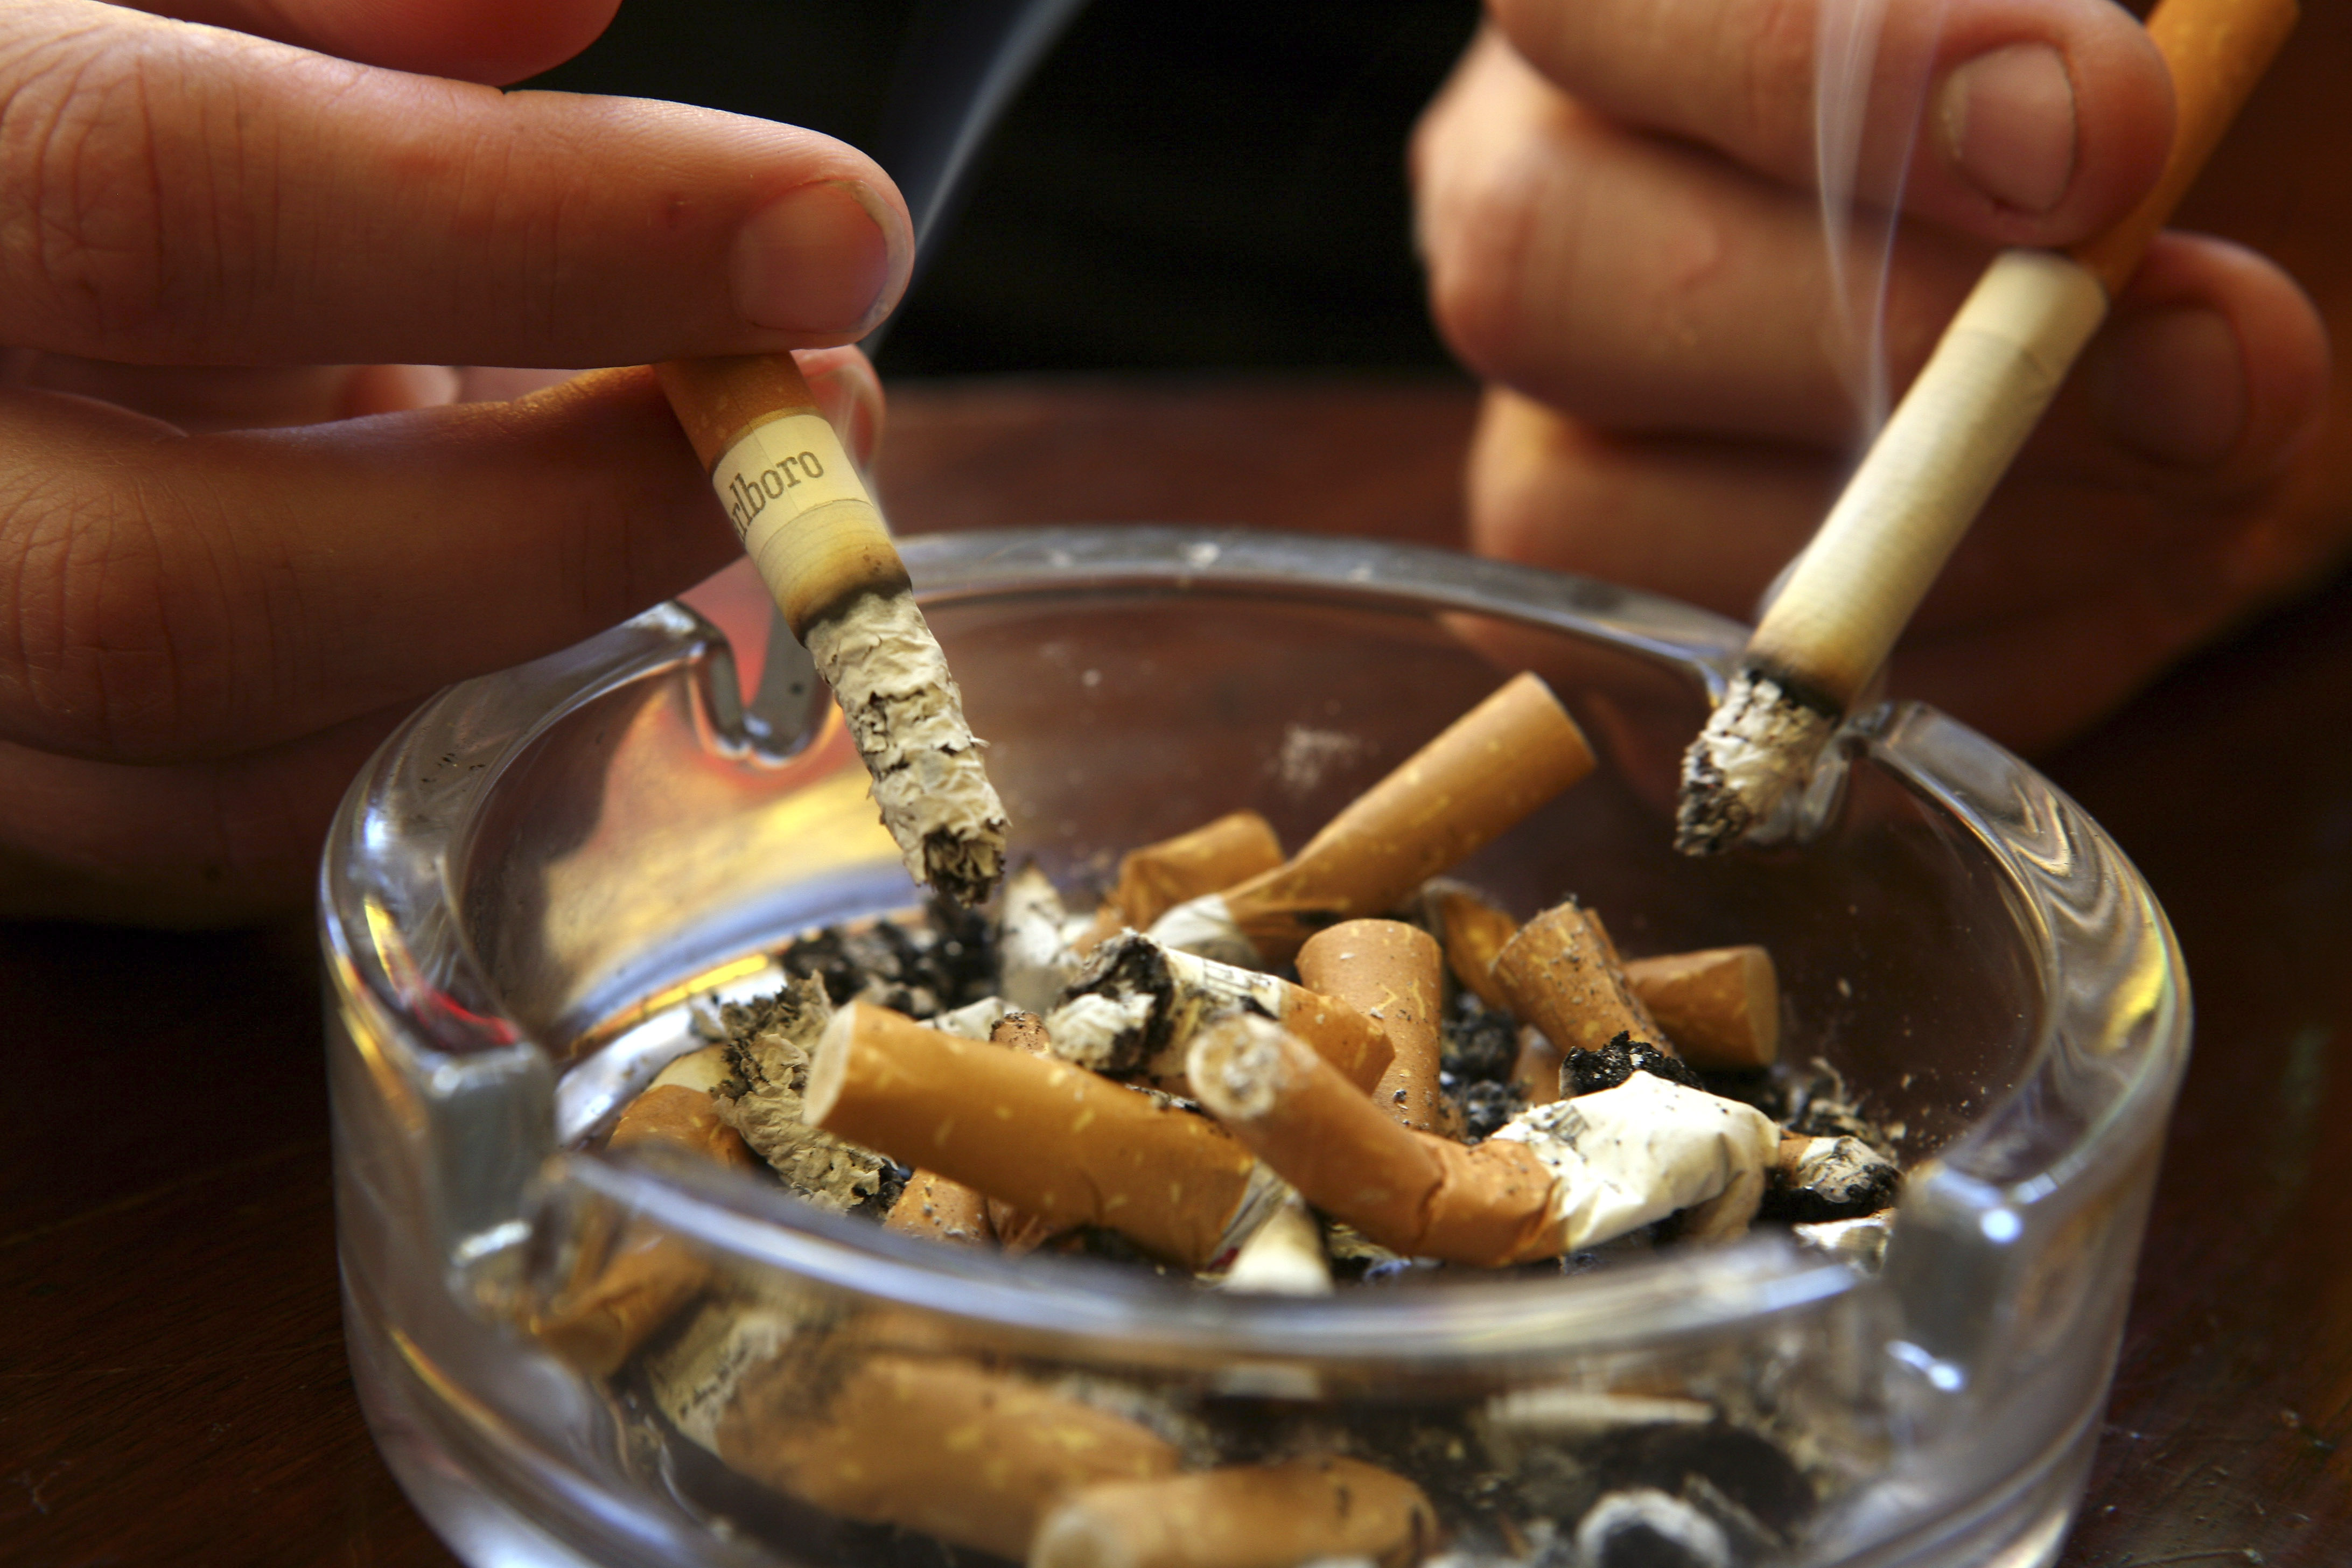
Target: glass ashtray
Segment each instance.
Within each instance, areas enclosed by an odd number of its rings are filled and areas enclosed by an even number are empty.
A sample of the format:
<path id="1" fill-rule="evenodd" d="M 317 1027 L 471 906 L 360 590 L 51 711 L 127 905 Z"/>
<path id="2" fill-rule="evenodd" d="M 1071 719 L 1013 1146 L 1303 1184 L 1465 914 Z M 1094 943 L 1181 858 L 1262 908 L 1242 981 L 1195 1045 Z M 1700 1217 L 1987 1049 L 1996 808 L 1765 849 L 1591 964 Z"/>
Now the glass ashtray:
<path id="1" fill-rule="evenodd" d="M 745 1301 L 942 1384 L 968 1377 L 1147 1425 L 1189 1470 L 1310 1451 L 1373 1462 L 1422 1484 L 1437 1518 L 1400 1560 L 1574 1568 L 1612 1559 L 1576 1526 L 1597 1495 L 1652 1460 L 1748 1523 L 1677 1549 L 1729 1564 L 2038 1566 L 2055 1558 L 2091 1457 L 2190 1019 L 2180 953 L 2149 889 L 2102 830 L 2029 767 L 1932 709 L 1897 701 L 1859 716 L 1777 842 L 1697 862 L 1669 849 L 1675 766 L 1739 652 L 1744 627 L 1646 595 L 1431 550 L 1239 531 L 1116 527 L 912 539 L 904 552 L 1013 822 L 1013 851 L 1069 890 L 1105 886 L 1120 852 L 1250 806 L 1295 844 L 1517 669 L 1543 675 L 1591 740 L 1600 768 L 1454 872 L 1524 917 L 1572 889 L 1630 951 L 1666 952 L 1757 941 L 1773 952 L 1784 1000 L 1784 1059 L 1830 1069 L 1899 1142 L 1908 1177 L 1879 1268 L 1764 1233 L 1576 1272 L 1444 1273 L 1310 1299 L 1231 1295 L 1097 1261 L 941 1247 L 803 1205 L 771 1183 L 598 1148 L 621 1105 L 701 1037 L 697 1010 L 777 986 L 776 949 L 812 928 L 916 904 L 837 718 L 819 694 L 793 746 L 746 718 L 727 636 L 694 610 L 668 604 L 564 653 L 446 690 L 392 736 L 352 789 L 329 837 L 320 891 L 345 1321 L 359 1394 L 384 1456 L 419 1510 L 474 1564 L 941 1564 L 997 1559 L 739 1475 L 675 1427 L 635 1363 L 605 1378 L 578 1372 L 518 1325 L 553 1270 L 615 1233 L 683 1250 L 708 1276 L 702 1301 Z M 785 1437 L 833 1445 L 842 1367 L 817 1355 L 777 1416 Z"/>

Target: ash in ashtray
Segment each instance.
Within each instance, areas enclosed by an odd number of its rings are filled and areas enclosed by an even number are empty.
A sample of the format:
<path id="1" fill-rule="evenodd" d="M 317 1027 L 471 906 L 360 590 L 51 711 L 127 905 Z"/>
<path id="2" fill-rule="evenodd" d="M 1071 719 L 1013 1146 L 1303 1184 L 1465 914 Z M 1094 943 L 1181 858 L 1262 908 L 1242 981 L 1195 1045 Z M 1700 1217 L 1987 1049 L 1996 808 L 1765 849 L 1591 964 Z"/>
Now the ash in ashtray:
<path id="1" fill-rule="evenodd" d="M 1831 1255 L 1869 1268 L 1901 1181 L 1884 1133 L 1828 1068 L 1780 1064 L 1780 1005 L 1770 955 L 1755 946 L 1622 958 L 1600 911 L 1567 899 L 1523 923 L 1462 883 L 1393 881 L 1469 854 L 1591 763 L 1541 683 L 1522 677 L 1360 800 L 1295 856 L 1247 813 L 1133 853 L 1101 907 L 1078 910 L 1034 866 L 1010 879 L 992 918 L 942 906 L 813 931 L 776 953 L 785 990 L 720 1012 L 725 1039 L 668 1068 L 651 1091 L 697 1130 L 675 1152 L 741 1156 L 801 1199 L 940 1246 L 1081 1257 L 1205 1290 L 1318 1295 L 1339 1289 L 1431 1290 L 1496 1276 L 1581 1274 L 1780 1223 Z M 551 1346 L 594 1342 L 600 1376 L 625 1367 L 674 1441 L 824 1517 L 1055 1568 L 1154 1560 L 1150 1542 L 1183 1539 L 1204 1564 L 1279 1537 L 1281 1561 L 1746 1568 L 1784 1556 L 1869 1445 L 1866 1413 L 1847 1430 L 1799 1396 L 1813 1351 L 1789 1335 L 1727 1362 L 1595 1363 L 1579 1380 L 1391 1405 L 1294 1367 L 1229 1367 L 1229 1387 L 1027 1367 L 952 1344 L 908 1314 L 775 1297 L 654 1234 L 622 1226 L 582 1242 L 530 1322 Z M 666 1121 L 624 1115 L 631 1137 L 661 1141 Z"/>

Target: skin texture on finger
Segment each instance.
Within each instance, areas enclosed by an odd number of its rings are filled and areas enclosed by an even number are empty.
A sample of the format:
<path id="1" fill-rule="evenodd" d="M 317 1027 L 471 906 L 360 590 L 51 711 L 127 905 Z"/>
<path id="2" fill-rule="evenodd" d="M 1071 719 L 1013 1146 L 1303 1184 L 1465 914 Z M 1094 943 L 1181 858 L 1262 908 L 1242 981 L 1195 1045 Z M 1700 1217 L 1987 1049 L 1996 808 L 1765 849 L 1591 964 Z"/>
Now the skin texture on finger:
<path id="1" fill-rule="evenodd" d="M 618 0 L 162 0 L 138 7 L 156 15 L 217 26 L 374 66 L 494 85 L 522 79 L 569 59 L 603 34 L 617 9 Z"/>
<path id="2" fill-rule="evenodd" d="M 1561 95 L 1491 36 L 1474 47 L 1416 132 L 1413 161 L 1421 237 L 1436 323 L 1452 348 L 1474 371 L 1607 429 L 1770 436 L 1841 446 L 1853 436 L 1852 377 L 1840 373 L 1834 297 L 1817 216 L 1810 200 L 1703 151 L 1627 132 Z M 1887 306 L 1888 348 L 1901 376 L 1912 374 L 1982 268 L 1985 248 L 1912 228 L 1899 239 Z"/>
<path id="3" fill-rule="evenodd" d="M 450 367 L 405 365 L 265 367 L 254 369 L 129 366 L 68 355 L 21 355 L 22 372 L 6 376 L 6 384 L 29 389 L 74 394 L 157 418 L 188 432 L 282 427 L 438 405 L 457 400 L 461 381 Z"/>
<path id="4" fill-rule="evenodd" d="M 1908 210 L 1987 241 L 2053 245 L 2083 238 L 2118 219 L 2155 183 L 2172 134 L 2170 79 L 2143 29 L 2114 0 L 1888 0 L 1864 135 L 1874 146 L 1908 145 L 1913 135 L 1911 80 L 1928 82 L 1927 106 L 1904 196 Z M 1629 123 L 1701 142 L 1793 185 L 1811 187 L 1815 179 L 1815 78 L 1819 0 L 1494 0 L 1487 8 L 1513 46 L 1555 83 L 1596 110 Z M 1975 61 L 1992 68 L 1960 76 Z M 1997 163 L 1989 188 L 1982 169 Z"/>
<path id="5" fill-rule="evenodd" d="M 0 395 L 0 601 L 14 610 L 0 646 L 0 739 L 117 761 L 190 760 L 276 744 L 359 712 L 574 642 L 709 574 L 737 547 L 649 371 L 600 372 L 515 404 L 460 405 L 291 430 L 191 436 L 81 400 L 24 393 Z"/>
<path id="6" fill-rule="evenodd" d="M 0 919 L 69 919 L 194 929 L 241 924 L 299 910 L 312 897 L 323 835 L 350 781 L 408 710 L 405 704 L 351 720 L 289 744 L 216 763 L 143 766 L 97 762 L 0 742 Z"/>
<path id="7" fill-rule="evenodd" d="M 684 106 L 489 89 L 353 65 L 231 33 L 167 22 L 83 0 L 22 0 L 0 11 L 0 342 L 111 361 L 183 365 L 411 362 L 584 366 L 849 342 L 881 318 L 904 287 L 912 234 L 894 185 L 863 153 L 810 132 Z"/>

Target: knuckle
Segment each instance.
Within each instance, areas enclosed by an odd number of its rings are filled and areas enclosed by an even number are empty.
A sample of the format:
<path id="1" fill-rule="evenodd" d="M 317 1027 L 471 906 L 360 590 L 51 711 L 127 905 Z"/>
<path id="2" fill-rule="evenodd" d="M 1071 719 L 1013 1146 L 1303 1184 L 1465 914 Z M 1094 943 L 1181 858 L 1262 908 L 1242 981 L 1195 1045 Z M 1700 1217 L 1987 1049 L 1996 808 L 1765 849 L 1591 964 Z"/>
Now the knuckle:
<path id="1" fill-rule="evenodd" d="M 1477 170 L 1449 163 L 1433 178 L 1445 188 L 1433 193 L 1426 235 L 1431 308 L 1435 324 L 1450 348 L 1470 369 L 1487 379 L 1508 380 L 1526 342 L 1528 306 L 1543 285 L 1536 235 L 1548 219 L 1544 209 L 1558 182 L 1538 182 L 1505 163 Z"/>

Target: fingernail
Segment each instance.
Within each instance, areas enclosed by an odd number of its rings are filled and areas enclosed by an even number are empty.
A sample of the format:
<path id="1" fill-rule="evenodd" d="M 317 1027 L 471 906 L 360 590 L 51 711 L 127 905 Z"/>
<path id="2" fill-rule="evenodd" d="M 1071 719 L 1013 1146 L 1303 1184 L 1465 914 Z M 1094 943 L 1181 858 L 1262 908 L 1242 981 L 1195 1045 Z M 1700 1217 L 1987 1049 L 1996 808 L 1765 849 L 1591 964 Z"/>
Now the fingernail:
<path id="1" fill-rule="evenodd" d="M 2120 321 L 2105 336 L 2092 364 L 2091 400 L 2095 417 L 2115 441 L 2146 457 L 2169 465 L 2198 466 L 2218 463 L 2235 447 L 2246 426 L 2248 400 L 2240 347 L 2231 322 L 2219 312 L 2200 307 L 2152 310 Z"/>
<path id="2" fill-rule="evenodd" d="M 825 180 L 789 190 L 753 215 L 737 235 L 732 259 L 734 296 L 738 310 L 750 321 L 771 330 L 829 335 L 863 331 L 894 300 L 888 297 L 903 271 L 877 195 L 852 182 Z"/>
<path id="3" fill-rule="evenodd" d="M 2058 50 L 2044 44 L 2018 44 L 1994 50 L 1958 68 L 1947 79 L 1938 98 L 1938 119 L 1946 156 L 1968 181 L 1998 204 L 2030 213 L 2045 213 L 2059 204 L 2071 181 L 2075 157 L 2076 129 L 2074 88 Z"/>

